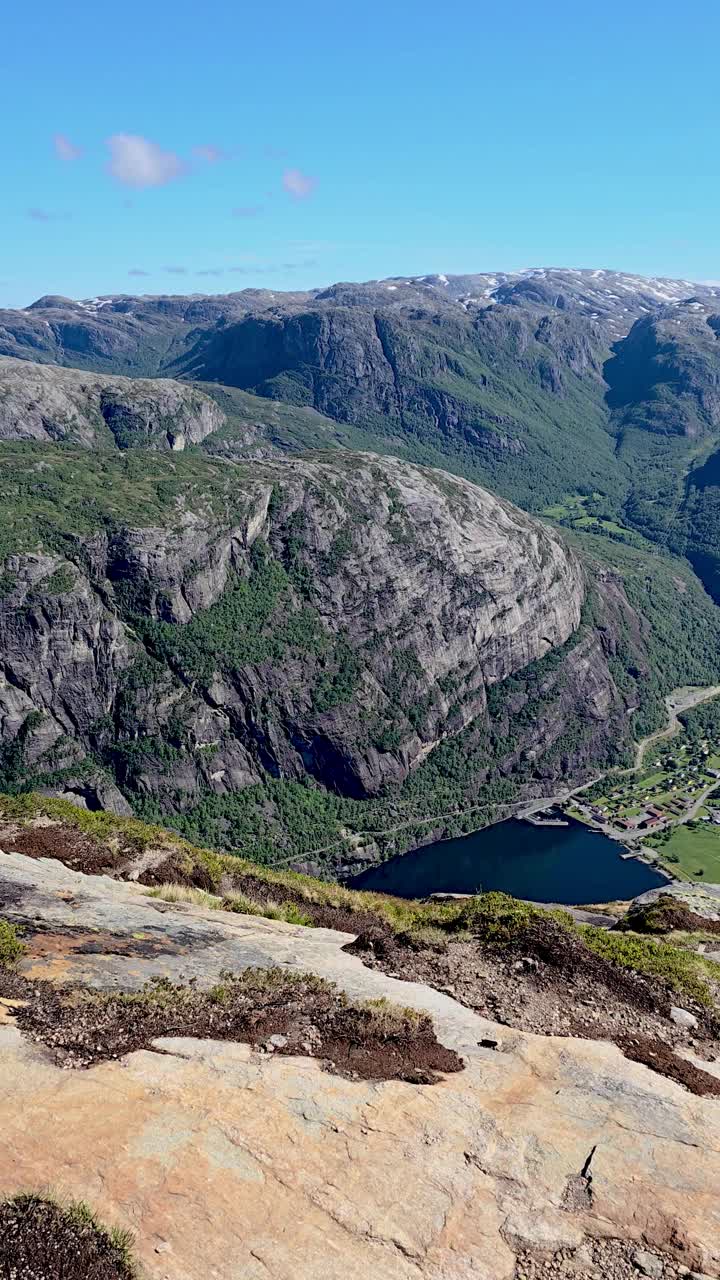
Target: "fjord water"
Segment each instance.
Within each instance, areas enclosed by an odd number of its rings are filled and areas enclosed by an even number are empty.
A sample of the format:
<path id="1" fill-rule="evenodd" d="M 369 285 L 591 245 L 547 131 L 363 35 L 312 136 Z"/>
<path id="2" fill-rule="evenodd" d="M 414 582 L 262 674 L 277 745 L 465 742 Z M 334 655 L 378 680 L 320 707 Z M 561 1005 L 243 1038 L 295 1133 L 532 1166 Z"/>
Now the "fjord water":
<path id="1" fill-rule="evenodd" d="M 352 887 L 384 892 L 403 897 L 422 897 L 435 892 L 471 893 L 480 890 L 501 890 L 527 900 L 574 905 L 628 899 L 667 882 L 664 877 L 637 859 L 621 859 L 622 845 L 569 819 L 567 826 L 536 826 L 526 821 L 510 820 L 464 837 L 433 843 L 368 869 L 353 879 Z"/>

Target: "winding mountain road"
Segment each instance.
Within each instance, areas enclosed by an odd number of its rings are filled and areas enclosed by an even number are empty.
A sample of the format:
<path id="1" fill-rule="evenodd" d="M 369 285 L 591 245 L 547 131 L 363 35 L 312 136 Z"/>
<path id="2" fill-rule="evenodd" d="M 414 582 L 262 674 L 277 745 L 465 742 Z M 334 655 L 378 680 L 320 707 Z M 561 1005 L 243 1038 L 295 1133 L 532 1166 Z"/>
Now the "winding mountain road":
<path id="1" fill-rule="evenodd" d="M 634 771 L 639 770 L 642 766 L 643 759 L 647 749 L 652 743 L 672 737 L 680 728 L 679 714 L 714 698 L 720 695 L 720 685 L 705 688 L 699 687 L 676 689 L 666 696 L 665 700 L 669 715 L 668 725 L 663 729 L 657 731 L 643 739 L 637 744 Z"/>

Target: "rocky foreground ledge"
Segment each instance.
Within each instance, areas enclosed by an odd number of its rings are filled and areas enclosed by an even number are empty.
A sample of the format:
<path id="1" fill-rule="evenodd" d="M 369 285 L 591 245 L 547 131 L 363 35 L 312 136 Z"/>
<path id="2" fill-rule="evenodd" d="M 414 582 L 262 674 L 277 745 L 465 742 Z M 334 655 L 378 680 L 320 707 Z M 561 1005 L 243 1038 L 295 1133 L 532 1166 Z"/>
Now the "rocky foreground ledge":
<path id="1" fill-rule="evenodd" d="M 11 852 L 0 855 L 0 908 L 5 919 L 25 922 L 27 949 L 16 968 L 17 983 L 76 984 L 87 991 L 137 991 L 158 976 L 204 989 L 250 966 L 316 976 L 336 985 L 350 1002 L 386 1000 L 430 1015 L 440 1045 L 462 1058 L 462 1069 L 444 1072 L 431 1084 L 350 1078 L 310 1052 L 289 1056 L 266 1043 L 256 1045 L 187 1037 L 158 1038 L 150 1047 L 85 1068 L 66 1069 L 48 1044 L 22 1029 L 28 1008 L 5 996 L 0 1022 L 0 1189 L 4 1196 L 40 1188 L 89 1202 L 103 1220 L 134 1231 L 136 1257 L 149 1280 L 345 1279 L 349 1275 L 391 1280 L 507 1280 L 540 1277 L 720 1276 L 720 1100 L 701 1096 L 625 1057 L 612 1043 L 531 1034 L 486 1020 L 433 987 L 389 977 L 346 950 L 352 934 L 153 899 L 141 885 L 75 872 L 58 861 Z"/>

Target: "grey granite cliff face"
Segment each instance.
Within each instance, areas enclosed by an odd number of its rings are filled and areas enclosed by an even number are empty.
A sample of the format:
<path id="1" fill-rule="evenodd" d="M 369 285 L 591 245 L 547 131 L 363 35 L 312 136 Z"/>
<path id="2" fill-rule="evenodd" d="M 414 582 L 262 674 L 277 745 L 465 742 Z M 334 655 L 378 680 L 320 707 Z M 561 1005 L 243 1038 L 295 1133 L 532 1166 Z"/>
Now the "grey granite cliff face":
<path id="1" fill-rule="evenodd" d="M 68 442 L 87 446 L 182 450 L 186 444 L 197 444 L 221 427 L 225 420 L 224 414 L 211 399 L 196 389 L 168 379 L 145 380 L 90 374 L 0 357 L 0 441 Z"/>
<path id="2" fill-rule="evenodd" d="M 63 556 L 46 550 L 13 555 L 7 561 L 0 610 L 0 742 L 23 749 L 26 766 L 70 770 L 88 754 L 113 759 L 120 782 L 139 793 L 162 793 L 178 804 L 205 787 L 223 795 L 258 779 L 264 769 L 279 777 L 312 776 L 349 796 L 371 796 L 389 782 L 399 781 L 442 740 L 485 715 L 487 689 L 565 643 L 578 629 L 586 586 L 583 568 L 558 533 L 466 481 L 390 459 L 339 452 L 286 462 L 229 467 L 236 506 L 232 522 L 201 515 L 189 504 L 173 513 L 171 527 L 116 527 L 73 540 Z M 583 701 L 604 732 L 621 703 L 596 640 L 572 696 Z M 545 739 L 562 732 L 564 714 L 558 711 Z"/>
<path id="3" fill-rule="evenodd" d="M 276 506 L 269 531 L 270 542 L 282 556 L 291 524 L 308 530 L 299 557 L 313 572 L 312 600 L 331 629 L 346 627 L 356 642 L 364 643 L 379 635 L 399 648 L 412 643 L 429 678 L 437 680 L 472 664 L 482 669 L 485 680 L 494 683 L 566 640 L 578 625 L 585 587 L 579 563 L 557 532 L 467 481 L 441 472 L 367 454 L 347 454 L 316 461 L 301 461 L 275 471 L 284 494 Z"/>
<path id="4" fill-rule="evenodd" d="M 253 313 L 200 333 L 190 353 L 180 358 L 177 366 L 186 376 L 226 383 L 268 397 L 312 407 L 331 418 L 373 432 L 415 435 L 415 449 L 428 448 L 474 459 L 476 455 L 491 466 L 494 455 L 531 453 L 534 468 L 541 464 L 532 450 L 536 419 L 545 418 L 555 433 L 563 433 L 565 404 L 580 396 L 585 400 L 586 433 L 602 411 L 602 364 L 609 336 L 596 322 L 556 310 L 546 315 L 534 308 L 517 306 L 450 307 L 428 298 L 423 306 L 402 306 L 376 289 L 375 305 L 344 295 L 315 299 L 312 305 Z M 569 434 L 566 448 L 576 448 Z"/>

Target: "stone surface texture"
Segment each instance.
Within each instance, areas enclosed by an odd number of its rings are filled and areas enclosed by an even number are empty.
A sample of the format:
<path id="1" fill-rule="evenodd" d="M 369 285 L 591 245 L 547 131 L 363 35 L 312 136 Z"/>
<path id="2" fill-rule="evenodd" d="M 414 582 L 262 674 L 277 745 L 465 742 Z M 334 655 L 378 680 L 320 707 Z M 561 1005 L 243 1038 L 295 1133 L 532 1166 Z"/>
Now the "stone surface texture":
<path id="1" fill-rule="evenodd" d="M 512 1280 L 519 1257 L 543 1260 L 597 1239 L 614 1239 L 713 1277 L 720 1275 L 720 1107 L 627 1060 L 609 1044 L 526 1035 L 485 1021 L 438 992 L 369 970 L 341 949 L 349 935 L 163 904 L 133 885 L 75 874 L 54 861 L 30 861 L 11 851 L 0 857 L 3 913 L 12 920 L 40 918 L 54 940 L 54 955 L 27 954 L 25 972 L 100 986 L 136 987 L 157 972 L 211 982 L 222 968 L 277 964 L 331 978 L 352 997 L 383 997 L 430 1012 L 440 1039 L 463 1054 L 466 1069 L 434 1086 L 350 1081 L 330 1075 L 315 1060 L 254 1054 L 247 1046 L 175 1039 L 84 1071 L 60 1070 L 40 1047 L 24 1042 L 8 1009 L 0 1030 L 0 1187 L 4 1193 L 45 1185 L 88 1199 L 103 1218 L 136 1231 L 137 1252 L 150 1280 L 303 1280 L 345 1280 L 348 1275 L 391 1280 Z M 112 955 L 111 939 L 138 939 L 138 957 Z M 93 934 L 99 945 L 94 954 L 73 953 L 80 934 Z M 141 940 L 164 942 L 165 954 L 141 955 Z M 500 1042 L 500 1050 L 480 1048 L 482 1038 Z"/>
<path id="2" fill-rule="evenodd" d="M 65 442 L 87 446 L 134 447 L 180 451 L 188 444 L 196 444 L 223 425 L 226 416 L 211 399 L 195 388 L 169 379 L 133 379 L 108 375 L 99 375 L 0 357 L 0 441 L 21 440 L 49 443 Z"/>

